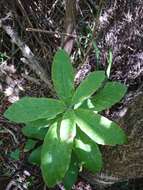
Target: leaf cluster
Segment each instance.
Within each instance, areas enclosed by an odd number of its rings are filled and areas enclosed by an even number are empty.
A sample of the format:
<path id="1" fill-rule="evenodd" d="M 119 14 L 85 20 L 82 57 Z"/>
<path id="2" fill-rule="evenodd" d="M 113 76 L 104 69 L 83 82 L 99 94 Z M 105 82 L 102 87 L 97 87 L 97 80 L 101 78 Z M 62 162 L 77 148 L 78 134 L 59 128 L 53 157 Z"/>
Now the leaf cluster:
<path id="1" fill-rule="evenodd" d="M 40 166 L 44 180 L 48 187 L 52 187 L 56 184 L 62 181 L 67 189 L 70 189 L 75 182 L 79 171 L 79 167 L 84 167 L 94 173 L 100 171 L 103 165 L 102 156 L 98 145 L 114 145 L 126 143 L 126 137 L 122 129 L 114 122 L 106 118 L 98 113 L 110 107 L 116 103 L 119 102 L 126 92 L 127 88 L 122 84 L 118 82 L 112 82 L 108 81 L 104 71 L 97 71 L 91 72 L 83 82 L 75 89 L 74 84 L 74 71 L 69 56 L 65 51 L 61 49 L 55 54 L 52 67 L 52 78 L 55 90 L 59 98 L 60 99 L 25 97 L 18 101 L 8 108 L 4 115 L 10 120 L 19 123 L 24 123 L 25 125 L 22 129 L 23 134 L 29 138 L 36 139 L 40 141 L 40 145 L 35 148 L 31 153 L 29 157 L 29 161 Z M 28 141 L 25 150 L 30 150 L 35 147 L 35 141 Z"/>

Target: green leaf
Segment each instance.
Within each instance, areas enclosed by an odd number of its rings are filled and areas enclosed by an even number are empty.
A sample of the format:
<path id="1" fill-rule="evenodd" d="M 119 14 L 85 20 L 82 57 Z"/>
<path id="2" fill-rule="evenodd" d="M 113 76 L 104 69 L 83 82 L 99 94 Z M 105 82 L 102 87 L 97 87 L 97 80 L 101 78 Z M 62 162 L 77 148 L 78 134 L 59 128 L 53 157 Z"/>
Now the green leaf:
<path id="1" fill-rule="evenodd" d="M 36 140 L 28 139 L 25 144 L 24 148 L 24 152 L 27 152 L 33 149 L 35 146 L 37 142 Z"/>
<path id="2" fill-rule="evenodd" d="M 65 175 L 69 167 L 71 156 L 72 147 L 72 143 L 71 142 L 69 143 L 60 139 L 57 134 L 58 127 L 58 123 L 56 121 L 50 128 L 44 140 L 43 147 L 42 145 L 41 162 L 41 167 L 43 178 L 48 187 L 52 187 L 61 181 Z"/>
<path id="3" fill-rule="evenodd" d="M 116 103 L 120 101 L 125 94 L 127 90 L 127 87 L 124 85 L 118 82 L 107 82 L 105 86 L 103 87 L 105 88 L 100 89 L 94 97 L 89 100 L 90 101 L 90 105 L 89 108 L 93 108 L 93 110 L 97 111 L 101 111 L 109 108 Z"/>
<path id="4" fill-rule="evenodd" d="M 67 111 L 63 116 L 60 126 L 60 138 L 62 141 L 66 141 L 68 143 L 72 143 L 74 138 L 76 135 L 76 124 L 74 118 L 74 112 L 72 111 Z"/>
<path id="5" fill-rule="evenodd" d="M 52 122 L 52 120 L 42 119 L 38 119 L 40 120 L 36 120 L 31 122 L 27 122 L 26 125 L 27 126 L 34 128 L 39 128 L 37 129 L 45 128 L 49 127 Z"/>
<path id="6" fill-rule="evenodd" d="M 66 190 L 71 190 L 73 185 L 74 185 L 77 180 L 78 174 L 78 164 L 77 160 L 73 154 L 71 160 L 71 161 L 68 171 L 67 171 L 65 176 L 63 180 L 63 183 Z"/>
<path id="7" fill-rule="evenodd" d="M 110 48 L 108 58 L 107 57 L 108 66 L 106 72 L 108 79 L 110 77 L 111 67 L 112 67 L 113 57 L 112 50 Z"/>
<path id="8" fill-rule="evenodd" d="M 41 162 L 41 153 L 42 145 L 33 150 L 29 156 L 28 160 L 29 162 L 30 163 L 35 164 L 40 166 Z"/>
<path id="9" fill-rule="evenodd" d="M 61 113 L 64 111 L 65 107 L 59 100 L 56 100 L 48 98 L 37 98 L 29 97 L 25 97 L 23 98 L 12 105 L 8 108 L 4 114 L 5 117 L 12 121 L 19 123 L 25 123 L 33 121 L 40 119 L 46 118 L 47 119 L 51 119 L 55 117 L 60 113 Z"/>
<path id="10" fill-rule="evenodd" d="M 103 162 L 102 161 L 102 156 L 99 149 L 97 144 L 93 141 L 85 134 L 79 129 L 77 131 L 77 135 L 75 139 L 75 147 L 74 152 L 75 150 L 76 155 L 79 160 L 84 166 L 85 168 L 94 173 L 95 173 L 101 170 Z"/>
<path id="11" fill-rule="evenodd" d="M 72 97 L 74 90 L 74 74 L 72 65 L 70 59 L 69 55 L 63 50 L 62 49 L 57 51 L 54 57 L 52 68 L 52 78 L 54 85 L 56 91 L 59 97 L 65 101 L 67 103 L 68 100 Z"/>
<path id="12" fill-rule="evenodd" d="M 20 158 L 20 151 L 18 147 L 17 149 L 13 151 L 10 153 L 10 157 L 14 160 L 18 161 Z"/>
<path id="13" fill-rule="evenodd" d="M 30 138 L 35 138 L 36 139 L 43 140 L 48 130 L 48 128 L 43 128 L 33 127 L 32 125 L 32 127 L 29 125 L 26 126 L 22 128 L 22 133 L 26 136 Z"/>
<path id="14" fill-rule="evenodd" d="M 90 73 L 86 79 L 82 82 L 78 88 L 77 88 L 72 100 L 72 104 L 74 105 L 75 104 L 81 103 L 85 100 L 89 98 L 101 85 L 104 80 L 105 80 L 105 76 L 104 71 L 97 71 Z M 77 105 L 76 107 L 78 107 Z"/>
<path id="15" fill-rule="evenodd" d="M 126 137 L 122 129 L 114 122 L 113 122 L 106 118 L 89 110 L 79 109 L 75 111 L 76 118 L 76 122 L 77 124 L 83 132 L 87 135 L 94 141 L 99 144 L 106 145 L 111 145 L 122 144 L 126 142 Z"/>

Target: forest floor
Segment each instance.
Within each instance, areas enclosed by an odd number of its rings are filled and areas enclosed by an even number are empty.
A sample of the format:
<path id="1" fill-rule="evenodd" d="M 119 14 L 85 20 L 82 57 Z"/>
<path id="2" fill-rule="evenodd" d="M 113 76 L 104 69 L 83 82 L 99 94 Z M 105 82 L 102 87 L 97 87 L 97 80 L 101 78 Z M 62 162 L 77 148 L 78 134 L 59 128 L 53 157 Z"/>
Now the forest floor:
<path id="1" fill-rule="evenodd" d="M 76 41 L 73 47 L 72 54 L 72 59 L 75 61 L 74 66 L 76 71 L 80 70 L 84 76 L 89 72 L 98 69 L 106 70 L 109 64 L 108 60 L 109 54 L 112 55 L 112 64 L 110 76 L 110 80 L 120 81 L 128 86 L 128 97 L 123 100 L 105 114 L 109 114 L 114 120 L 118 115 L 129 102 L 133 95 L 143 90 L 143 19 L 143 2 L 138 0 L 129 2 L 124 0 L 117 5 L 111 1 L 102 7 L 102 13 L 99 17 L 99 27 L 96 32 L 96 40 L 91 42 L 95 44 L 93 46 L 88 53 L 87 50 L 93 36 L 94 20 L 94 15 L 98 8 L 89 3 L 82 3 L 79 8 L 77 26 L 76 30 L 80 36 Z M 15 124 L 5 119 L 3 115 L 4 112 L 8 107 L 10 105 L 21 97 L 25 96 L 46 97 L 51 97 L 50 90 L 32 70 L 29 66 L 24 64 L 21 60 L 22 55 L 17 46 L 13 44 L 8 36 L 3 29 L 0 28 L 0 36 L 1 40 L 0 49 L 0 190 L 43 190 L 47 190 L 46 189 L 40 176 L 40 170 L 35 166 L 30 165 L 27 160 L 28 153 L 24 151 L 24 147 L 26 140 L 21 131 L 22 125 Z M 47 60 L 46 70 L 50 72 L 52 58 L 56 50 L 60 45 L 61 41 L 61 37 L 53 36 L 47 36 L 46 34 L 30 33 L 26 32 L 24 28 L 31 25 L 16 6 L 16 12 L 14 12 L 14 17 L 16 21 L 12 21 L 12 23 L 19 31 L 21 37 L 29 46 L 37 57 L 44 57 L 44 60 Z M 57 1 L 51 1 L 46 8 L 43 5 L 43 12 L 37 11 L 31 19 L 32 10 L 29 10 L 26 6 L 27 1 L 23 1 L 23 5 L 33 25 L 37 28 L 41 28 L 45 27 L 46 30 L 58 31 L 62 31 L 64 27 L 60 27 L 63 23 L 64 17 L 62 11 L 64 6 Z M 132 179 L 124 182 L 115 184 L 107 188 L 107 190 L 143 190 L 143 179 Z M 79 190 L 91 190 L 96 188 L 79 177 L 78 181 L 72 189 Z M 5 5 L 4 10 L 0 5 L 0 9 L 3 10 L 0 18 L 7 13 L 11 5 L 7 5 L 5 0 Z M 50 17 L 48 27 L 45 23 L 47 18 L 44 8 L 47 10 Z M 79 66 L 85 59 L 85 53 L 89 60 L 80 67 Z M 63 189 L 62 184 L 53 189 Z M 35 25 L 35 19 L 38 19 L 39 23 Z M 61 15 L 61 21 L 59 21 L 58 13 Z M 35 8 L 34 5 L 30 0 L 29 2 Z M 52 6 L 55 2 L 57 3 L 53 6 Z M 91 2 L 95 1 L 87 1 Z"/>

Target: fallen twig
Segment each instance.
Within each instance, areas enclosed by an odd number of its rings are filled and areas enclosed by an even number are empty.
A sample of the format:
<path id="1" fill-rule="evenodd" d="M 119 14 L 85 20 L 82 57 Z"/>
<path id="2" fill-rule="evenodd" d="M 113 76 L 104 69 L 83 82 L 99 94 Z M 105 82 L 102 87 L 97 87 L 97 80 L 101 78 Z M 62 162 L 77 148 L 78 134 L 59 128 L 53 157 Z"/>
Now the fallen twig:
<path id="1" fill-rule="evenodd" d="M 19 143 L 16 137 L 12 131 L 11 130 L 4 127 L 4 130 L 1 130 L 0 133 L 9 133 L 13 138 L 16 144 L 18 145 Z"/>
<path id="2" fill-rule="evenodd" d="M 26 31 L 29 32 L 37 32 L 50 34 L 55 35 L 56 38 L 56 35 L 62 37 L 60 36 L 65 36 L 74 38 L 78 38 L 80 36 L 76 34 L 64 33 L 57 31 L 50 31 L 41 29 L 31 28 L 26 28 Z M 82 36 L 79 38 L 88 38 L 86 36 Z"/>
<path id="3" fill-rule="evenodd" d="M 24 58 L 20 59 L 25 63 L 28 64 L 31 69 L 39 76 L 41 80 L 45 82 L 48 86 L 48 87 L 51 91 L 52 95 L 54 96 L 53 88 L 51 83 L 49 79 L 48 80 L 48 75 L 44 68 L 41 66 L 37 58 L 33 53 L 27 44 L 25 44 L 19 36 L 17 32 L 10 24 L 6 24 L 6 20 L 11 18 L 9 13 L 9 16 L 8 16 L 4 18 L 0 19 L 0 26 L 7 34 L 11 39 L 12 43 L 16 44 L 18 46 L 22 53 L 24 57 Z"/>

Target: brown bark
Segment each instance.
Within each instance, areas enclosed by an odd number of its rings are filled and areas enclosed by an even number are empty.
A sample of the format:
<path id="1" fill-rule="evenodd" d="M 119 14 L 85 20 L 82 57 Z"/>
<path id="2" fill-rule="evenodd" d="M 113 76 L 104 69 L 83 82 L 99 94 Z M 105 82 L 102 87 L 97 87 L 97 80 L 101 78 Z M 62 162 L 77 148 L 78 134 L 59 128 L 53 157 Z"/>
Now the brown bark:
<path id="1" fill-rule="evenodd" d="M 102 171 L 96 175 L 91 174 L 90 172 L 86 172 L 86 170 L 82 175 L 82 177 L 89 181 L 90 181 L 91 184 L 99 184 L 101 187 L 112 184 L 116 182 L 123 181 L 134 178 L 138 178 L 143 177 L 143 93 L 140 93 L 134 100 L 132 104 L 128 106 L 126 114 L 120 119 L 119 119 L 118 123 L 123 127 L 128 137 L 128 143 L 124 145 L 113 147 L 108 147 L 108 146 L 103 148 L 102 152 L 104 160 L 104 167 Z"/>

